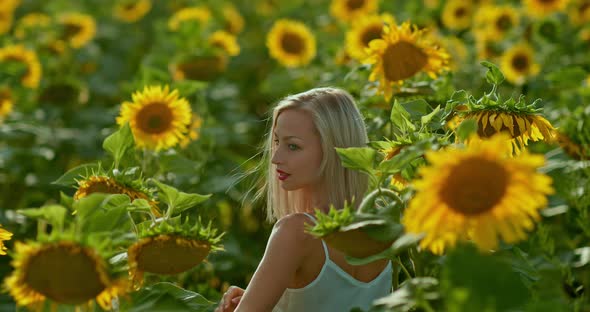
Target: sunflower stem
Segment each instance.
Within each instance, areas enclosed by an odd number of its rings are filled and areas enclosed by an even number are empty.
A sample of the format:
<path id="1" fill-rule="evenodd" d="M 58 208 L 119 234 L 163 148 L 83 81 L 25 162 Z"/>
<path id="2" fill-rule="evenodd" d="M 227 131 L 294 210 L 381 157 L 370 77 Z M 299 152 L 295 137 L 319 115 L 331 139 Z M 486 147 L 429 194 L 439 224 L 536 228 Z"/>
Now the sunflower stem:
<path id="1" fill-rule="evenodd" d="M 399 266 L 394 266 L 393 269 L 393 289 L 394 291 L 398 289 L 399 285 L 399 276 L 400 270 Z"/>
<path id="2" fill-rule="evenodd" d="M 412 279 L 412 277 L 410 273 L 404 265 L 401 260 L 399 256 L 397 257 L 396 258 L 396 262 L 398 263 L 405 274 L 407 278 L 408 279 Z"/>

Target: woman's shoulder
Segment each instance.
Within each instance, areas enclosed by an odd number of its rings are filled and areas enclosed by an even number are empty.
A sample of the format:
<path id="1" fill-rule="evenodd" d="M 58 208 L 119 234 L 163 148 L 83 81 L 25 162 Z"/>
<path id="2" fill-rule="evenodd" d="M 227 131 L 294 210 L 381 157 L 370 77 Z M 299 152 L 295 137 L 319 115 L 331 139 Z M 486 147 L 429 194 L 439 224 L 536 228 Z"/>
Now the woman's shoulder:
<path id="1" fill-rule="evenodd" d="M 274 225 L 273 230 L 278 233 L 287 234 L 291 236 L 295 237 L 299 240 L 304 241 L 310 241 L 314 239 L 314 237 L 306 231 L 307 227 L 315 225 L 313 220 L 307 215 L 303 213 L 294 213 L 285 216 L 279 219 Z"/>

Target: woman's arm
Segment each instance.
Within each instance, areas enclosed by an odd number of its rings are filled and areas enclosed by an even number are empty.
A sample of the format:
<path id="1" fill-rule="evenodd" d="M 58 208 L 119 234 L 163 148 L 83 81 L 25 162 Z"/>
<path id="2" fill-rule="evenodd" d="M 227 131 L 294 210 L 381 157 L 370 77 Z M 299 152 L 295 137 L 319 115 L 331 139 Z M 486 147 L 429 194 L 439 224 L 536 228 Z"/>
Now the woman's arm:
<path id="1" fill-rule="evenodd" d="M 284 291 L 292 280 L 296 272 L 311 249 L 314 238 L 310 235 L 304 232 L 305 223 L 310 223 L 310 219 L 303 214 L 293 214 L 283 218 L 276 223 L 270 236 L 263 258 L 260 263 L 238 305 L 235 311 L 242 312 L 256 312 L 271 311 L 278 302 Z"/>

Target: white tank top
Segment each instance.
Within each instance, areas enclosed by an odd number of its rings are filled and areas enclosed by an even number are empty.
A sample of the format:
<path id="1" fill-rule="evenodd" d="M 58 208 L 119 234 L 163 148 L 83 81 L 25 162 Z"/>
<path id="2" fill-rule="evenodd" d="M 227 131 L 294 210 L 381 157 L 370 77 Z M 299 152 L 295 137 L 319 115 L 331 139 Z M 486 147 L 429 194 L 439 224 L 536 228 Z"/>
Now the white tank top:
<path id="1" fill-rule="evenodd" d="M 390 260 L 386 267 L 376 278 L 369 282 L 363 282 L 356 279 L 350 275 L 330 259 L 327 247 L 324 241 L 322 240 L 325 256 L 325 261 L 319 274 L 313 281 L 304 287 L 295 289 L 287 288 L 277 304 L 274 308 L 273 312 L 338 312 L 350 311 L 353 307 L 358 307 L 364 310 L 368 310 L 374 300 L 385 296 L 391 293 L 392 283 L 392 265 Z M 314 222 L 316 221 L 311 215 L 306 213 Z"/>

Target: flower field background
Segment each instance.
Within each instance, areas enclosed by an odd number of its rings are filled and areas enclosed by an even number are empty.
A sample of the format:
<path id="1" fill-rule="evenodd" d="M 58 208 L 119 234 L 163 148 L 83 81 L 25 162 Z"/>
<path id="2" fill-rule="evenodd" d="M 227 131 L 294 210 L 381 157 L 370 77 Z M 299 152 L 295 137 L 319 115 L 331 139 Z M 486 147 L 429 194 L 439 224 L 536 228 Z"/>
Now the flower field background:
<path id="1" fill-rule="evenodd" d="M 228 285 L 246 286 L 260 260 L 272 225 L 264 222 L 264 200 L 255 200 L 263 175 L 257 173 L 270 109 L 281 97 L 321 86 L 338 86 L 353 94 L 366 120 L 370 141 L 367 147 L 336 150 L 344 166 L 369 175 L 371 187 L 356 212 L 347 205 L 318 216 L 319 224 L 307 230 L 348 255 L 349 262 L 361 264 L 387 257 L 394 262 L 394 293 L 375 302 L 372 311 L 590 311 L 590 191 L 590 0 L 459 1 L 330 0 L 176 1 L 134 0 L 2 0 L 0 6 L 0 275 L 2 282 L 0 310 L 118 311 L 212 311 Z"/>

